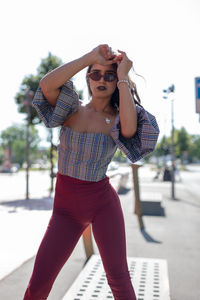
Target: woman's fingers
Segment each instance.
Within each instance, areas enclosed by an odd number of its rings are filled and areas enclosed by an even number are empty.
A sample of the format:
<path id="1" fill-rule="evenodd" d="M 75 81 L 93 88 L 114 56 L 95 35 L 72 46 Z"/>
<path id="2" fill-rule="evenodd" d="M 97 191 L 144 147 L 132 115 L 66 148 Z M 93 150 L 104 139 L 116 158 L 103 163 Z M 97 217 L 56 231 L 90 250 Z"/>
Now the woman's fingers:
<path id="1" fill-rule="evenodd" d="M 110 57 L 108 58 L 113 57 L 114 53 L 112 50 L 112 48 L 107 45 L 103 45 L 104 52 L 107 58 Z"/>
<path id="2" fill-rule="evenodd" d="M 121 55 L 127 58 L 126 52 L 119 50 L 117 51 L 123 54 L 121 54 Z"/>
<path id="3" fill-rule="evenodd" d="M 121 59 L 122 61 L 123 57 L 122 55 L 118 55 L 116 58 L 116 60 L 120 61 Z"/>
<path id="4" fill-rule="evenodd" d="M 123 58 L 122 56 L 113 55 L 113 57 L 110 57 L 107 61 L 108 66 L 110 64 L 121 62 Z"/>
<path id="5" fill-rule="evenodd" d="M 125 52 L 118 49 L 118 52 L 124 53 L 125 55 Z"/>
<path id="6" fill-rule="evenodd" d="M 125 55 L 126 55 L 124 51 L 119 50 L 117 51 L 121 54 L 118 54 L 111 50 L 113 49 L 106 44 L 103 44 L 99 46 L 99 53 L 101 56 L 100 62 L 103 64 L 109 65 L 113 63 L 120 63 Z"/>

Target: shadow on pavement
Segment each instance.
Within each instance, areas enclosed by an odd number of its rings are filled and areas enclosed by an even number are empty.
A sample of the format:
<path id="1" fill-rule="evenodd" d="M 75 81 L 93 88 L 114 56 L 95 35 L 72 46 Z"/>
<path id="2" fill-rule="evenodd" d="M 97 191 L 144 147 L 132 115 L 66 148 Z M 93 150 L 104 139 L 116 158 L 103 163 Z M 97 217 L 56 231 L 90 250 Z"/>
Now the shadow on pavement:
<path id="1" fill-rule="evenodd" d="M 196 201 L 192 199 L 195 197 L 192 195 L 191 198 L 191 200 L 184 199 L 178 198 L 176 197 L 175 199 L 171 199 L 170 197 L 167 198 L 168 200 L 173 201 L 182 202 L 188 205 L 195 207 L 200 208 L 200 204 L 196 203 Z"/>
<path id="2" fill-rule="evenodd" d="M 120 187 L 117 192 L 119 195 L 124 195 L 128 193 L 131 189 L 132 188 Z"/>
<path id="3" fill-rule="evenodd" d="M 0 205 L 5 207 L 9 207 L 14 209 L 7 212 L 16 212 L 17 207 L 18 208 L 21 208 L 27 210 L 52 210 L 53 206 L 53 198 L 49 197 L 42 197 L 44 198 L 36 199 L 28 199 L 30 200 L 21 199 L 12 201 L 8 201 L 0 202 Z"/>
<path id="4" fill-rule="evenodd" d="M 146 241 L 149 242 L 161 244 L 163 242 L 159 241 L 158 241 L 153 238 L 147 233 L 145 229 L 141 229 L 141 232 Z"/>
<path id="5" fill-rule="evenodd" d="M 146 205 L 145 206 L 145 201 L 142 201 L 141 206 L 142 211 L 142 215 L 147 216 L 155 216 L 166 217 L 165 209 L 160 205 L 158 205 L 157 202 L 155 206 L 153 202 L 151 206 L 151 202 L 146 201 Z"/>
<path id="6" fill-rule="evenodd" d="M 193 202 L 193 203 L 187 200 L 182 199 L 178 199 L 178 201 L 181 201 L 188 205 L 194 206 L 195 207 L 200 208 L 200 204 L 199 206 L 198 204 Z"/>

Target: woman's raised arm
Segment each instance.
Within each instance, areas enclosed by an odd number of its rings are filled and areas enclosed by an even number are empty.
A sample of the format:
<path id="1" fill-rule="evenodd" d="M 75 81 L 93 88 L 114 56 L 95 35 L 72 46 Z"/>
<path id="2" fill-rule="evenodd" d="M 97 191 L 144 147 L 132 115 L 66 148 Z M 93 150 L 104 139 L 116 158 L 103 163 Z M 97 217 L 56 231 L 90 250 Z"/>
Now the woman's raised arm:
<path id="1" fill-rule="evenodd" d="M 115 60 L 115 55 L 113 55 L 110 47 L 106 43 L 98 46 L 91 51 L 77 59 L 58 67 L 46 74 L 40 81 L 40 86 L 44 95 L 50 104 L 54 106 L 56 105 L 58 94 L 59 96 L 60 88 L 64 83 L 70 79 L 77 73 L 86 67 L 92 64 L 97 63 L 107 65 L 112 64 Z M 113 60 L 109 60 L 110 57 Z"/>
<path id="2" fill-rule="evenodd" d="M 92 63 L 92 57 L 90 53 L 88 53 L 83 56 L 70 62 L 56 68 L 48 73 L 42 78 L 40 82 L 40 86 L 44 95 L 50 104 L 54 106 L 56 105 L 57 98 L 60 92 L 60 88 L 64 83 L 70 79 L 77 73 L 87 66 L 91 63 Z"/>

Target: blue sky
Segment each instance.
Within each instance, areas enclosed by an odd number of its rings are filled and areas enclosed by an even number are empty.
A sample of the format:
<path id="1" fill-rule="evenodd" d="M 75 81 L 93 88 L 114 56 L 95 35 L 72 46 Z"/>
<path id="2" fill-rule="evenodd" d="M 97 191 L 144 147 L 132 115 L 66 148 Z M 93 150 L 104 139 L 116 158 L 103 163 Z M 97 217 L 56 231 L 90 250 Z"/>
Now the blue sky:
<path id="1" fill-rule="evenodd" d="M 168 88 L 172 83 L 175 85 L 174 108 L 175 127 L 180 129 L 183 125 L 190 134 L 199 134 L 200 130 L 199 116 L 195 111 L 195 99 L 194 78 L 200 75 L 200 61 L 199 57 L 200 49 L 199 35 L 200 21 L 200 0 L 152 0 L 96 1 L 92 0 L 78 1 L 25 0 L 9 1 L 0 4 L 1 46 L 1 91 L 0 132 L 14 123 L 23 123 L 24 116 L 18 113 L 14 98 L 24 77 L 31 73 L 35 74 L 42 58 L 46 57 L 49 51 L 62 59 L 64 64 L 79 57 L 90 51 L 99 44 L 106 43 L 115 50 L 119 49 L 126 52 L 128 57 L 132 60 L 135 71 L 145 77 L 146 81 L 130 72 L 131 78 L 136 82 L 143 106 L 157 118 L 161 132 L 160 137 L 164 134 L 169 135 L 171 126 L 171 107 L 170 100 L 164 100 L 162 90 Z M 84 90 L 85 103 L 88 98 L 84 69 L 73 77 L 76 88 Z M 46 129 L 40 125 L 40 135 L 45 144 Z"/>

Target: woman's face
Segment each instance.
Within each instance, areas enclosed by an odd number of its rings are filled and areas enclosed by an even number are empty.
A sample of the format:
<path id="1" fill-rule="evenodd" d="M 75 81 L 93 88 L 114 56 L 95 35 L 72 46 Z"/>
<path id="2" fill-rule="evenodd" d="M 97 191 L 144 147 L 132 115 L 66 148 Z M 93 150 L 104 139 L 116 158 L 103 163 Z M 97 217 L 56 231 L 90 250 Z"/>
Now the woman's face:
<path id="1" fill-rule="evenodd" d="M 95 81 L 90 78 L 89 79 L 89 85 L 93 96 L 100 97 L 111 97 L 114 92 L 116 88 L 117 82 L 117 78 L 113 81 L 109 82 L 104 80 L 104 77 L 101 77 L 101 79 L 97 81 Z M 94 64 L 91 69 L 90 72 L 98 71 L 102 75 L 103 75 L 108 72 L 115 72 L 117 76 L 117 74 L 115 69 L 112 65 L 106 66 L 105 66 L 98 64 Z M 98 87 L 103 86 L 105 87 L 105 89 L 101 89 Z"/>

